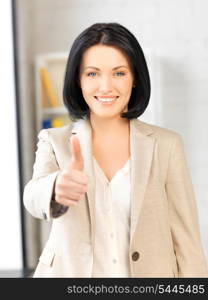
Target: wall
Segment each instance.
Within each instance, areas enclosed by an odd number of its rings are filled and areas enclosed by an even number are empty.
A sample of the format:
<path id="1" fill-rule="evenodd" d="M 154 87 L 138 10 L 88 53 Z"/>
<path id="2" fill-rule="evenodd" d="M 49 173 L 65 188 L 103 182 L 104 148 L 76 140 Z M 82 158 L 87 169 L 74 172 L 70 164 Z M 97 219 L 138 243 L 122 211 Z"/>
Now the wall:
<path id="1" fill-rule="evenodd" d="M 183 135 L 187 158 L 193 181 L 200 217 L 200 227 L 203 240 L 203 244 L 208 256 L 208 227 L 207 214 L 208 210 L 207 187 L 208 158 L 206 153 L 208 148 L 208 136 L 206 130 L 208 126 L 208 120 L 207 116 L 208 106 L 207 96 L 208 88 L 207 82 L 208 78 L 208 43 L 207 18 L 208 2 L 204 0 L 177 0 L 173 1 L 155 0 L 133 0 L 129 1 L 113 0 L 98 1 L 94 0 L 64 0 L 60 1 L 52 0 L 18 0 L 18 13 L 20 74 L 22 107 L 22 122 L 24 149 L 25 182 L 31 178 L 36 142 L 34 107 L 34 82 L 33 63 L 35 54 L 58 51 L 68 51 L 73 40 L 83 29 L 95 22 L 119 22 L 131 30 L 139 40 L 143 48 L 151 49 L 157 59 L 157 77 L 156 87 L 159 91 L 160 97 L 152 97 L 150 101 L 154 101 L 156 106 L 163 106 L 157 125 L 178 131 Z M 32 220 L 27 214 L 28 224 L 28 248 L 34 255 L 38 253 L 41 246 L 34 248 L 32 240 L 37 237 L 39 222 Z M 31 253 L 30 260 L 32 265 L 36 259 Z"/>
<path id="2" fill-rule="evenodd" d="M 1 242 L 0 253 L 0 277 L 3 277 L 12 271 L 21 272 L 23 267 L 22 252 L 22 237 L 21 226 L 20 203 L 19 177 L 18 144 L 17 132 L 16 107 L 15 79 L 14 74 L 14 47 L 12 21 L 12 10 L 11 1 L 0 2 L 0 35 L 1 39 L 0 56 L 0 106 L 1 116 L 0 121 L 1 135 L 0 160 L 1 172 L 0 171 L 1 194 L 1 206 L 0 229 Z"/>

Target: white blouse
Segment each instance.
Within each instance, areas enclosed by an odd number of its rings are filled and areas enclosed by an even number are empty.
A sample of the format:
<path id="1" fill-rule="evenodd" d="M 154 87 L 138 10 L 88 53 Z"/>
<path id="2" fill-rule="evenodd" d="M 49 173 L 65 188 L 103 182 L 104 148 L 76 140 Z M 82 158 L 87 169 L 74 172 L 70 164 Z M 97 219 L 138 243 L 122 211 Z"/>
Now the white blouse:
<path id="1" fill-rule="evenodd" d="M 94 260 L 92 277 L 130 277 L 129 254 L 130 232 L 130 158 L 125 164 L 114 176 L 110 182 L 93 156 L 94 169 L 96 181 L 95 196 L 95 214 L 96 218 L 95 223 L 95 237 Z M 106 256 L 101 258 L 101 255 Z"/>

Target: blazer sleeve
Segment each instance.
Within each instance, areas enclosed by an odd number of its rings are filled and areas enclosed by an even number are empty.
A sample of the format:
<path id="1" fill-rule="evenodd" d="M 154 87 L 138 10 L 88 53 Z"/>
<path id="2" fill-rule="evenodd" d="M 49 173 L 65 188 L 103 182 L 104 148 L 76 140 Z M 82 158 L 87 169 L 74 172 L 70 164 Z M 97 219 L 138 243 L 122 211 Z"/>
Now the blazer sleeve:
<path id="1" fill-rule="evenodd" d="M 172 238 L 179 271 L 179 277 L 208 277 L 208 269 L 202 244 L 200 233 L 198 215 L 197 207 L 192 183 L 187 161 L 185 156 L 183 140 L 181 135 L 177 133 L 174 139 L 170 153 L 166 185 L 166 191 L 168 202 L 169 213 Z"/>
<path id="2" fill-rule="evenodd" d="M 45 219 L 49 221 L 54 217 L 58 217 L 67 211 L 68 207 L 59 204 L 52 200 L 54 188 L 55 181 L 60 171 L 49 137 L 49 133 L 47 129 L 42 129 L 39 134 L 38 137 L 39 140 L 37 145 L 37 149 L 35 157 L 35 162 L 33 168 L 33 173 L 32 178 L 26 185 L 24 189 L 23 197 L 24 207 L 28 210 L 30 214 L 37 218 L 41 219 Z"/>

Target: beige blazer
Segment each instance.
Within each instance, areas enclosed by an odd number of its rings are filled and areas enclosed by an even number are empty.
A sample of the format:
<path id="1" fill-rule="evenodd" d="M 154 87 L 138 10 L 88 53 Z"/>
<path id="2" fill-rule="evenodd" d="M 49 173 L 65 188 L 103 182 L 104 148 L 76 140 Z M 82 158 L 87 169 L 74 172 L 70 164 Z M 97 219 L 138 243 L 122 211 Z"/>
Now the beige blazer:
<path id="1" fill-rule="evenodd" d="M 133 118 L 130 122 L 131 184 L 131 221 L 129 253 L 129 260 L 131 272 L 131 277 L 208 277 L 208 270 L 200 236 L 197 210 L 194 193 L 184 151 L 182 136 L 177 132 L 154 125 L 149 124 Z M 52 220 L 52 228 L 47 242 L 40 257 L 33 277 L 92 277 L 95 223 L 95 205 L 94 201 L 95 189 L 95 182 L 92 157 L 91 136 L 91 127 L 87 118 L 73 123 L 73 130 L 69 125 L 61 128 L 44 129 L 40 131 L 32 179 L 26 185 L 24 191 L 24 204 L 27 210 L 36 218 Z M 72 133 L 76 133 L 80 140 L 84 161 L 84 169 L 89 178 L 88 190 L 85 197 L 77 206 L 68 208 L 65 212 L 54 218 L 61 205 L 51 206 L 51 200 L 52 192 L 56 176 L 70 160 L 70 152 L 69 139 Z M 100 253 L 100 259 L 105 261 L 105 253 Z"/>

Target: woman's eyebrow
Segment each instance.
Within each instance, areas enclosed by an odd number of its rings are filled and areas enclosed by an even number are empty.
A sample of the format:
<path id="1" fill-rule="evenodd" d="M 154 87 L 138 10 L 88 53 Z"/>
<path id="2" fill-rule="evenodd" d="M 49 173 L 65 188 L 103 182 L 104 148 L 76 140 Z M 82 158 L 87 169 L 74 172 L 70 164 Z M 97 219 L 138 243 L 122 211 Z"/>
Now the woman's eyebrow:
<path id="1" fill-rule="evenodd" d="M 90 68 L 98 70 L 101 70 L 99 68 L 92 66 L 88 66 L 83 69 L 85 69 Z M 123 67 L 128 69 L 128 67 L 123 65 L 124 66 L 118 66 L 112 69 L 113 70 L 119 69 L 119 68 Z"/>

